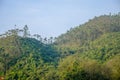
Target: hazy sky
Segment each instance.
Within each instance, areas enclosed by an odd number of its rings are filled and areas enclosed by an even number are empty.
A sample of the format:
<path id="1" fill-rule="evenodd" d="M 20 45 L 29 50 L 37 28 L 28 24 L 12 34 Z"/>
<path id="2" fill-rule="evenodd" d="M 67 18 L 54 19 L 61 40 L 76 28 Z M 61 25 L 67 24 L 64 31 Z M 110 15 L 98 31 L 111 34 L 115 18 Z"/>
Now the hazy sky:
<path id="1" fill-rule="evenodd" d="M 108 14 L 111 12 L 112 14 L 120 12 L 120 0 L 0 0 L 0 33 L 2 33 L 7 30 L 15 27 L 13 26 L 16 24 L 18 28 L 22 28 L 27 24 L 30 30 L 31 34 L 33 34 L 37 33 L 44 37 L 57 36 L 61 34 L 62 33 L 64 33 L 72 27 L 74 27 L 84 23 L 95 16 L 98 16 L 104 14 Z"/>

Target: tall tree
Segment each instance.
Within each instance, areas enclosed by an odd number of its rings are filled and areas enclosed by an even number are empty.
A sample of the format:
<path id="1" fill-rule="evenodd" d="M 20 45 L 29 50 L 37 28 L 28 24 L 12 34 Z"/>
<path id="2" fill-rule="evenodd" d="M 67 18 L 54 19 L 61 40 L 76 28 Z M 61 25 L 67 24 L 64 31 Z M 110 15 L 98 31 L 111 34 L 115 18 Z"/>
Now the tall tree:
<path id="1" fill-rule="evenodd" d="M 47 44 L 47 38 L 45 36 L 43 43 L 46 44 Z"/>
<path id="2" fill-rule="evenodd" d="M 28 37 L 28 26 L 26 24 L 23 29 L 23 36 L 24 38 Z"/>
<path id="3" fill-rule="evenodd" d="M 53 42 L 53 37 L 50 37 L 48 40 L 48 44 L 52 44 Z"/>

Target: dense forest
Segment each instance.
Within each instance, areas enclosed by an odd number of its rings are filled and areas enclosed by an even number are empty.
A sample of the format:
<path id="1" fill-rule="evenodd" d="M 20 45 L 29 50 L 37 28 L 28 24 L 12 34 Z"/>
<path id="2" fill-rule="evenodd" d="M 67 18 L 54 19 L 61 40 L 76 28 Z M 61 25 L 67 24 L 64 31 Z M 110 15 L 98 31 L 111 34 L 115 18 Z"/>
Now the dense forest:
<path id="1" fill-rule="evenodd" d="M 0 35 L 0 80 L 120 80 L 120 13 L 112 15 L 111 14 L 107 15 L 102 15 L 98 17 L 95 17 L 87 22 L 74 28 L 72 28 L 65 33 L 55 38 L 52 37 L 48 38 L 42 38 L 41 35 L 37 34 L 31 35 L 29 31 L 29 29 L 27 25 L 25 25 L 23 29 L 11 29 Z"/>

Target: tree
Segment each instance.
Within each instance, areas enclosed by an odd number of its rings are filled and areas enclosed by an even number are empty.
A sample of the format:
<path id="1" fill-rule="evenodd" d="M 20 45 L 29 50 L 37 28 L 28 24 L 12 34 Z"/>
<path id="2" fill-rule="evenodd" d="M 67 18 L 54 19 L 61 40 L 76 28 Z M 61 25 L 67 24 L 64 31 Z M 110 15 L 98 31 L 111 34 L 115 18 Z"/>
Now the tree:
<path id="1" fill-rule="evenodd" d="M 47 44 L 47 38 L 45 36 L 44 41 L 43 43 Z"/>
<path id="2" fill-rule="evenodd" d="M 53 41 L 53 37 L 50 37 L 50 42 L 52 45 Z"/>
<path id="3" fill-rule="evenodd" d="M 42 42 L 42 38 L 41 35 L 37 34 L 32 35 L 35 36 L 38 40 Z"/>
<path id="4" fill-rule="evenodd" d="M 52 44 L 54 39 L 55 38 L 51 37 L 48 39 L 48 44 Z"/>
<path id="5" fill-rule="evenodd" d="M 24 38 L 28 37 L 28 26 L 26 24 L 23 29 L 23 36 Z"/>

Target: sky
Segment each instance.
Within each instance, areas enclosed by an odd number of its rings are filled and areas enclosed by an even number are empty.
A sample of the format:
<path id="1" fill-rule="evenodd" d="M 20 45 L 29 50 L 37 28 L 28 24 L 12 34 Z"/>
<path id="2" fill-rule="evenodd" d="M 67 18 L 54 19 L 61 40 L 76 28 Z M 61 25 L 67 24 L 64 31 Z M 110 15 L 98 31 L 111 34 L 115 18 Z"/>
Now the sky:
<path id="1" fill-rule="evenodd" d="M 10 29 L 17 28 L 23 29 L 24 25 L 28 25 L 30 33 L 33 34 L 39 34 L 44 37 L 49 37 L 51 36 L 56 37 L 63 33 L 64 33 L 72 27 L 72 28 L 79 25 L 84 23 L 93 18 L 96 16 L 98 16 L 111 13 L 114 14 L 120 12 L 120 0 L 0 0 L 0 34 Z M 13 25 L 17 25 L 16 27 Z"/>

